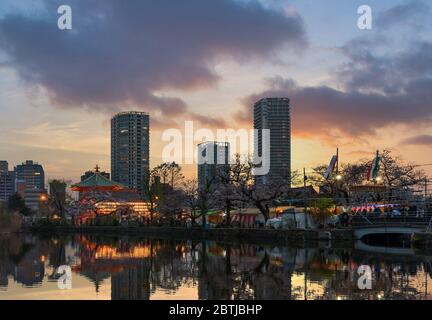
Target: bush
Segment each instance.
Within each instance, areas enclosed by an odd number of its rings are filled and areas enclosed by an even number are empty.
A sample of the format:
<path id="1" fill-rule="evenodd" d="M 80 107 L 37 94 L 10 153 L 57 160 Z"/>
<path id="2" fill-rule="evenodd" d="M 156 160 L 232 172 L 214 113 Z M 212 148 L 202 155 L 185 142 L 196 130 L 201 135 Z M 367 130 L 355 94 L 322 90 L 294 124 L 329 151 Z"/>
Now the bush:
<path id="1" fill-rule="evenodd" d="M 119 221 L 117 219 L 114 215 L 109 215 L 105 216 L 98 216 L 95 218 L 87 221 L 86 224 L 86 225 L 91 226 L 117 226 L 119 225 Z"/>
<path id="2" fill-rule="evenodd" d="M 16 232 L 20 230 L 22 221 L 20 214 L 16 213 L 12 213 L 8 212 L 5 208 L 0 207 L 0 232 Z"/>
<path id="3" fill-rule="evenodd" d="M 46 228 L 51 228 L 63 226 L 67 226 L 71 225 L 68 223 L 68 221 L 61 219 L 57 220 L 45 219 L 39 219 L 34 225 L 35 227 Z"/>
<path id="4" fill-rule="evenodd" d="M 7 205 L 8 207 L 9 212 L 16 212 L 20 213 L 25 216 L 30 216 L 35 214 L 36 213 L 25 205 L 25 202 L 21 195 L 17 193 L 16 193 L 9 197 Z"/>

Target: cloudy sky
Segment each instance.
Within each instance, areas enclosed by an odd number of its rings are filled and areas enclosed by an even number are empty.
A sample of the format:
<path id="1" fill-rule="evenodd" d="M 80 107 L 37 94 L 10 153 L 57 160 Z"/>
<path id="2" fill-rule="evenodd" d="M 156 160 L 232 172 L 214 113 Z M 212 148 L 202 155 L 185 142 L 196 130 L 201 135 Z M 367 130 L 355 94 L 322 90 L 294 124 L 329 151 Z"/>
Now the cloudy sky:
<path id="1" fill-rule="evenodd" d="M 391 148 L 406 159 L 420 163 L 432 163 L 432 5 L 426 0 L 186 0 L 60 0 L 3 0 L 0 9 L 0 159 L 8 160 L 11 167 L 29 158 L 42 163 L 49 177 L 75 179 L 97 163 L 109 171 L 110 133 L 109 120 L 118 111 L 141 110 L 151 114 L 151 164 L 161 163 L 162 131 L 169 128 L 183 128 L 185 120 L 193 120 L 196 128 L 251 128 L 252 103 L 264 96 L 282 96 L 291 98 L 293 135 L 293 168 L 297 169 L 327 162 L 338 145 L 341 149 L 342 162 L 373 156 L 376 149 Z M 57 9 L 63 3 L 72 7 L 73 30 L 63 32 L 57 28 Z M 371 6 L 373 13 L 373 30 L 360 30 L 357 26 L 357 8 L 364 4 Z M 188 176 L 195 176 L 195 166 L 186 166 Z"/>

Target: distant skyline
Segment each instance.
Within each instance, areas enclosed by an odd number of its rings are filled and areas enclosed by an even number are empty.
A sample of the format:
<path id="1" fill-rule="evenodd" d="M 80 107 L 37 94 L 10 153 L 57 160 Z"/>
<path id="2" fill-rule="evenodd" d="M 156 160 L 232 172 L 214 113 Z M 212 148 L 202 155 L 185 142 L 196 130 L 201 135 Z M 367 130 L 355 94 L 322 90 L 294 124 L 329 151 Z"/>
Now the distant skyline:
<path id="1" fill-rule="evenodd" d="M 0 160 L 7 160 L 11 168 L 29 159 L 43 164 L 48 179 L 63 178 L 78 181 L 81 175 L 98 164 L 105 171 L 110 171 L 110 118 L 118 112 L 133 110 L 150 112 L 151 120 L 150 161 L 152 167 L 160 163 L 162 146 L 161 133 L 165 128 L 183 128 L 183 121 L 193 120 L 198 128 L 252 128 L 253 103 L 263 97 L 287 97 L 291 99 L 292 117 L 292 169 L 298 169 L 328 162 L 339 145 L 342 163 L 372 157 L 376 149 L 391 148 L 406 160 L 421 164 L 432 162 L 432 83 L 432 5 L 426 0 L 389 0 L 369 1 L 345 0 L 182 0 L 137 1 L 21 0 L 3 0 L 0 10 Z M 73 28 L 70 32 L 57 30 L 57 7 L 62 4 L 70 5 L 73 12 Z M 373 30 L 357 29 L 357 8 L 365 3 L 373 8 Z M 184 167 L 186 175 L 196 177 L 196 164 Z"/>

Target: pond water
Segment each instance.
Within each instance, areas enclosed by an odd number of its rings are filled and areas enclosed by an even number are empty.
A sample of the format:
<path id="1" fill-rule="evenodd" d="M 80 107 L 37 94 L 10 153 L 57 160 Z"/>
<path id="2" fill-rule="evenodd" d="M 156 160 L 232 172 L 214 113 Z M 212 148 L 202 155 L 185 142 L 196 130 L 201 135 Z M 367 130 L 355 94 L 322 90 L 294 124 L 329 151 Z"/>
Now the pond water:
<path id="1" fill-rule="evenodd" d="M 284 246 L 260 246 L 248 244 L 225 244 L 203 241 L 152 240 L 132 237 L 115 237 L 79 235 L 57 236 L 23 235 L 0 236 L 0 299 L 183 299 L 278 299 L 289 300 L 338 299 L 432 299 L 431 261 L 432 257 L 416 254 L 409 248 L 401 248 L 365 245 L 358 247 L 363 249 L 344 248 L 332 249 L 325 246 L 321 248 L 296 248 Z M 367 278 L 367 270 L 371 271 L 371 277 Z M 366 271 L 359 275 L 359 269 Z"/>

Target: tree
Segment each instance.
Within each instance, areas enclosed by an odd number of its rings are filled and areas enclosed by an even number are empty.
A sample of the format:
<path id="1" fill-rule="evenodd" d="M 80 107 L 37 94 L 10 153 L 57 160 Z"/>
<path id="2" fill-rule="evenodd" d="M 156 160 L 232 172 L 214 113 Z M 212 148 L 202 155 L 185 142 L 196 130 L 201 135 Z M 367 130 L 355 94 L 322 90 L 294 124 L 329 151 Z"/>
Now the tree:
<path id="1" fill-rule="evenodd" d="M 168 170 L 170 181 L 171 188 L 175 189 L 177 185 L 178 184 L 182 182 L 184 178 L 184 175 L 182 174 L 182 170 L 181 166 L 174 162 L 173 162 L 169 164 L 168 165 L 169 170 Z"/>
<path id="2" fill-rule="evenodd" d="M 231 221 L 231 213 L 236 203 L 238 198 L 235 192 L 235 188 L 231 180 L 226 180 L 220 182 L 215 189 L 214 196 L 218 206 L 222 207 L 225 214 L 225 219 L 224 224 L 230 227 Z"/>
<path id="3" fill-rule="evenodd" d="M 214 181 L 206 180 L 198 189 L 198 200 L 197 204 L 200 211 L 200 215 L 202 220 L 202 226 L 205 227 L 206 225 L 206 220 L 208 212 L 217 204 L 217 200 L 215 196 L 215 193 L 217 189 L 217 185 Z"/>
<path id="4" fill-rule="evenodd" d="M 13 212 L 8 212 L 4 206 L 0 202 L 0 233 L 3 232 L 14 232 L 18 231 L 21 227 L 21 218 L 20 214 L 15 211 Z"/>
<path id="5" fill-rule="evenodd" d="M 144 195 L 146 199 L 150 203 L 151 221 L 156 210 L 161 214 L 163 218 L 172 221 L 175 216 L 183 212 L 181 205 L 182 206 L 184 195 L 182 190 L 176 187 L 181 186 L 184 178 L 181 166 L 174 162 L 170 163 L 164 163 L 154 168 L 150 173 L 150 177 L 147 184 L 143 188 Z"/>
<path id="6" fill-rule="evenodd" d="M 161 183 L 166 184 L 168 183 L 169 179 L 169 164 L 167 163 L 163 163 L 158 166 L 154 168 L 153 169 L 152 171 L 156 177 L 157 175 L 160 179 Z"/>
<path id="7" fill-rule="evenodd" d="M 215 200 L 220 207 L 224 209 L 225 215 L 225 220 L 224 222 L 228 227 L 231 223 L 231 212 L 235 204 L 238 199 L 235 188 L 234 183 L 237 176 L 234 170 L 237 167 L 228 165 L 225 170 L 219 170 L 217 178 L 215 183 L 216 185 L 214 194 Z"/>
<path id="8" fill-rule="evenodd" d="M 62 218 L 66 218 L 66 183 L 63 181 L 57 180 L 53 180 L 49 182 L 50 188 L 49 204 L 52 209 L 59 214 Z"/>
<path id="9" fill-rule="evenodd" d="M 356 163 L 351 163 L 342 164 L 339 174 L 339 180 L 336 174 L 331 175 L 328 179 L 325 179 L 325 173 L 327 169 L 327 165 L 321 165 L 314 168 L 312 174 L 308 177 L 312 184 L 320 188 L 320 190 L 337 200 L 344 199 L 347 204 L 350 202 L 349 193 L 353 186 L 361 185 L 366 183 L 366 177 L 373 160 L 363 160 Z M 418 186 L 424 183 L 426 176 L 423 170 L 419 170 L 417 165 L 410 163 L 405 163 L 400 157 L 394 156 L 390 150 L 384 150 L 381 155 L 380 166 L 380 176 L 382 185 L 388 187 L 404 188 Z"/>
<path id="10" fill-rule="evenodd" d="M 369 168 L 369 164 L 364 162 L 358 162 L 360 163 L 349 164 L 351 163 L 343 164 L 342 163 L 342 168 L 341 175 L 342 179 L 341 181 L 348 189 L 352 187 L 352 186 L 361 185 L 365 180 L 367 172 Z"/>
<path id="11" fill-rule="evenodd" d="M 192 225 L 194 225 L 196 220 L 197 219 L 201 217 L 201 213 L 198 213 L 199 203 L 199 198 L 198 183 L 196 179 L 192 179 L 190 180 L 186 180 L 183 184 L 184 204 L 188 209 L 188 213 L 186 215 L 191 219 Z"/>
<path id="12" fill-rule="evenodd" d="M 264 217 L 266 222 L 270 217 L 270 209 L 269 207 L 273 201 L 278 199 L 286 195 L 290 188 L 290 181 L 280 178 L 272 179 L 272 182 L 267 184 L 259 184 L 255 183 L 255 177 L 253 174 L 253 170 L 255 166 L 249 157 L 246 161 L 242 161 L 240 155 L 236 155 L 235 161 L 231 168 L 232 174 L 232 184 L 233 184 L 237 200 L 246 203 L 254 205 Z"/>
<path id="13" fill-rule="evenodd" d="M 173 189 L 184 179 L 181 166 L 174 162 L 170 162 L 172 163 L 165 163 L 161 164 L 153 169 L 153 172 L 155 176 L 159 176 L 161 181 L 164 185 L 170 185 Z"/>
<path id="14" fill-rule="evenodd" d="M 157 203 L 161 196 L 162 190 L 161 191 L 160 179 L 155 168 L 150 173 L 148 179 L 143 182 L 142 191 L 142 195 L 143 199 L 149 203 L 150 223 L 153 223 L 154 217 L 156 211 Z"/>
<path id="15" fill-rule="evenodd" d="M 392 156 L 392 151 L 388 150 L 384 150 L 381 155 L 381 159 L 380 163 L 381 167 L 380 170 L 382 177 L 384 185 L 392 187 L 410 187 L 418 185 L 423 184 L 426 178 L 425 172 L 423 170 L 419 170 L 417 165 L 411 163 L 407 163 L 401 158 L 397 156 Z M 370 165 L 370 161 L 366 163 Z"/>
<path id="16" fill-rule="evenodd" d="M 321 197 L 319 198 L 311 199 L 309 202 L 309 206 L 312 210 L 312 213 L 314 213 L 318 215 L 321 219 L 323 225 L 325 225 L 325 219 L 330 213 L 329 209 L 335 206 L 335 203 L 332 198 Z"/>
<path id="17" fill-rule="evenodd" d="M 290 180 L 289 182 L 292 187 L 299 187 L 299 186 L 303 187 L 303 173 L 300 173 L 299 170 L 292 170 L 290 174 Z"/>
<path id="18" fill-rule="evenodd" d="M 164 192 L 163 197 L 159 199 L 158 204 L 158 211 L 162 219 L 169 222 L 169 223 L 173 223 L 178 217 L 184 213 L 184 192 L 180 189 L 171 189 Z"/>
<path id="19" fill-rule="evenodd" d="M 31 209 L 26 206 L 24 198 L 18 193 L 15 193 L 9 197 L 8 202 L 8 210 L 11 212 L 18 212 L 24 215 L 25 216 L 29 216 L 34 214 L 34 213 Z"/>
<path id="20" fill-rule="evenodd" d="M 321 165 L 312 169 L 314 172 L 307 177 L 311 184 L 319 188 L 320 192 L 328 195 L 336 199 L 345 199 L 345 203 L 349 203 L 349 196 L 348 191 L 351 186 L 355 184 L 353 180 L 352 182 L 349 177 L 350 176 L 355 172 L 354 166 L 350 165 L 343 165 L 342 169 L 339 173 L 339 176 L 335 174 L 332 175 L 328 178 L 325 177 L 327 169 L 327 165 Z M 346 169 L 347 174 L 344 173 Z M 353 173 L 347 173 L 352 171 Z"/>

